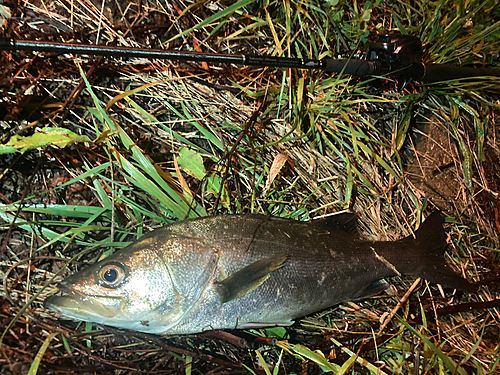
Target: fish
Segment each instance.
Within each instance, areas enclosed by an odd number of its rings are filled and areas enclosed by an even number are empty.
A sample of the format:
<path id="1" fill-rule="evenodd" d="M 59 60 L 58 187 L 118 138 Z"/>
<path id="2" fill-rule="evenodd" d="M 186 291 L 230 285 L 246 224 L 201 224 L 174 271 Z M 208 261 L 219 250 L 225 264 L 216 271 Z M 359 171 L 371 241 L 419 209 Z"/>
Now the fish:
<path id="1" fill-rule="evenodd" d="M 178 221 L 155 230 L 108 257 L 64 279 L 57 287 L 63 294 L 49 296 L 44 302 L 45 308 L 58 312 L 65 317 L 148 333 L 165 335 L 192 334 L 208 330 L 241 329 L 291 325 L 297 319 L 344 302 L 367 298 L 380 289 L 380 280 L 391 276 L 410 275 L 451 288 L 473 293 L 476 289 L 473 285 L 447 267 L 443 256 L 446 246 L 443 219 L 439 212 L 432 213 L 419 227 L 414 234 L 396 241 L 366 241 L 358 238 L 355 214 L 346 212 L 326 218 L 307 222 L 256 214 L 222 215 Z"/>

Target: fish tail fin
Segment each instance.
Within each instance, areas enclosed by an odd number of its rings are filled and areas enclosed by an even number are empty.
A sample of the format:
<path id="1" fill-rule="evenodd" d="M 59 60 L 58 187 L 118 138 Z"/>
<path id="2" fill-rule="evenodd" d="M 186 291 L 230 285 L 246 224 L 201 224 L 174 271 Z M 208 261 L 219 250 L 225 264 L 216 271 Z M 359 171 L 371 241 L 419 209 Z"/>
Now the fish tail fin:
<path id="1" fill-rule="evenodd" d="M 415 237 L 409 236 L 401 240 L 410 249 L 418 255 L 419 261 L 413 264 L 407 264 L 405 269 L 400 271 L 405 274 L 423 278 L 434 283 L 440 284 L 444 286 L 469 292 L 475 292 L 476 288 L 463 278 L 456 274 L 450 269 L 446 265 L 443 255 L 446 248 L 446 239 L 443 227 L 444 219 L 438 211 L 434 212 L 423 222 L 415 233 Z"/>

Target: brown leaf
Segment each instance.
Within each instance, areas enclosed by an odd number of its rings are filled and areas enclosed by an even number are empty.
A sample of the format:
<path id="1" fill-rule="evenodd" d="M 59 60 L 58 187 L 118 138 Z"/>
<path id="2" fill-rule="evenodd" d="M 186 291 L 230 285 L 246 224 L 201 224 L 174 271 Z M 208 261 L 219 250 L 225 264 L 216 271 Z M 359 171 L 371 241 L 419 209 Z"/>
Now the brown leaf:
<path id="1" fill-rule="evenodd" d="M 281 153 L 277 154 L 273 161 L 266 183 L 268 187 L 271 185 L 288 159 L 288 158 L 285 154 Z"/>

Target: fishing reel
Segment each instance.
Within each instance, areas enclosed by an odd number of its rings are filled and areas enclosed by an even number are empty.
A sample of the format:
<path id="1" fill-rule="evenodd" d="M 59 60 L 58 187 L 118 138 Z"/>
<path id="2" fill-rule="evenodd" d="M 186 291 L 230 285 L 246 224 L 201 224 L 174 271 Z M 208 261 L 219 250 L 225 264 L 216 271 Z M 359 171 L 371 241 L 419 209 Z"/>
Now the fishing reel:
<path id="1" fill-rule="evenodd" d="M 380 74 L 399 72 L 398 90 L 402 91 L 413 78 L 410 69 L 406 69 L 420 63 L 420 59 L 422 55 L 422 43 L 418 37 L 398 34 L 385 34 L 380 36 L 375 42 L 367 43 L 362 49 L 358 49 L 354 54 L 352 58 L 367 61 L 376 61 L 380 67 Z"/>

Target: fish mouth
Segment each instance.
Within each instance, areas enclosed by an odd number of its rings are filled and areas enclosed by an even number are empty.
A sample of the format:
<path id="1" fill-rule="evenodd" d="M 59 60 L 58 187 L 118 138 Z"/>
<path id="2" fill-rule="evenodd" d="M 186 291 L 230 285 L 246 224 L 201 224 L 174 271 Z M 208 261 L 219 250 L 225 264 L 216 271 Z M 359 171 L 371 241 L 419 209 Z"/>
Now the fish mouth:
<path id="1" fill-rule="evenodd" d="M 51 311 L 58 312 L 65 316 L 79 320 L 90 320 L 97 321 L 112 318 L 116 316 L 120 310 L 123 302 L 122 298 L 105 296 L 90 296 L 77 291 L 62 283 L 56 287 L 64 294 L 61 296 L 50 296 L 45 299 L 43 303 L 44 307 Z"/>

